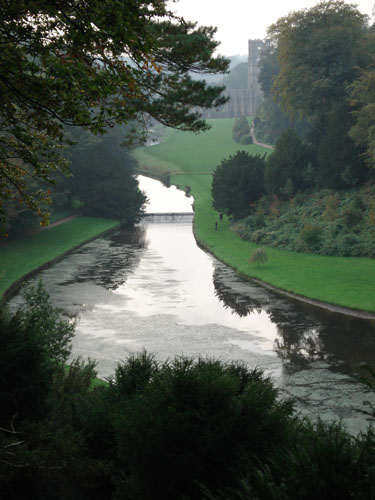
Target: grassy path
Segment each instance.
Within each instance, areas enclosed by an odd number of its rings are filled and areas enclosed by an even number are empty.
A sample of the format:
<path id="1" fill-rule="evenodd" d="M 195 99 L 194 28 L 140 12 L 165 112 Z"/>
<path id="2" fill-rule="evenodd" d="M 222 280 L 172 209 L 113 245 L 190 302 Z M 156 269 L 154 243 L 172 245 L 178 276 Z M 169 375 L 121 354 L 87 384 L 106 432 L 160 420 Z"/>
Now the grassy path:
<path id="1" fill-rule="evenodd" d="M 218 215 L 211 206 L 211 176 L 200 174 L 212 172 L 223 158 L 235 153 L 239 148 L 254 153 L 267 154 L 271 152 L 257 145 L 241 146 L 231 140 L 232 119 L 211 120 L 213 128 L 205 134 L 197 135 L 175 131 L 164 143 L 148 148 L 141 148 L 135 152 L 135 156 L 149 165 L 174 172 L 171 178 L 172 182 L 182 188 L 189 185 L 195 200 L 195 212 L 194 229 L 197 241 L 221 260 L 246 276 L 256 278 L 283 290 L 316 300 L 344 307 L 371 312 L 375 312 L 375 259 L 330 257 L 311 254 L 282 251 L 267 247 L 268 262 L 259 268 L 247 260 L 257 245 L 243 241 L 230 231 L 229 221 L 225 218 L 220 224 Z M 215 221 L 219 222 L 215 232 Z"/>
<path id="2" fill-rule="evenodd" d="M 78 216 L 63 223 L 50 228 L 46 230 L 35 233 L 28 237 L 7 243 L 0 246 L 0 297 L 12 285 L 25 276 L 49 262 L 54 260 L 69 251 L 85 242 L 90 240 L 104 232 L 110 230 L 118 225 L 118 221 L 98 218 Z"/>

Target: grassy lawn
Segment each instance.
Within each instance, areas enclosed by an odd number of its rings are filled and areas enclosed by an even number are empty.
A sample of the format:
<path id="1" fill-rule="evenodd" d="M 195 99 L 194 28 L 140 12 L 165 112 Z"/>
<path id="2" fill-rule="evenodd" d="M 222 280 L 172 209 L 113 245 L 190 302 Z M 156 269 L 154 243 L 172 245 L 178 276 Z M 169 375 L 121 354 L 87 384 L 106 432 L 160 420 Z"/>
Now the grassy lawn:
<path id="1" fill-rule="evenodd" d="M 251 153 L 270 154 L 269 150 L 256 145 L 242 146 L 234 142 L 231 137 L 232 119 L 208 120 L 213 126 L 209 132 L 199 135 L 174 131 L 164 143 L 147 148 L 141 148 L 134 152 L 139 161 L 158 168 L 168 170 L 172 173 L 171 181 L 182 188 L 187 185 L 191 187 L 195 202 L 195 213 L 194 230 L 198 241 L 220 259 L 248 277 L 256 277 L 279 288 L 314 299 L 346 307 L 375 312 L 375 260 L 364 258 L 328 257 L 310 254 L 290 252 L 267 248 L 268 262 L 259 268 L 247 260 L 257 245 L 243 241 L 230 231 L 228 219 L 224 218 L 223 222 L 218 224 L 218 231 L 214 231 L 215 221 L 219 220 L 218 215 L 211 206 L 211 173 L 220 162 L 240 149 Z"/>
<path id="2" fill-rule="evenodd" d="M 86 241 L 118 225 L 118 221 L 99 218 L 87 217 L 79 217 L 58 226 L 40 232 L 26 238 L 4 244 L 0 246 L 0 297 L 10 285 L 23 276 L 47 262 L 52 260 L 64 253 Z"/>

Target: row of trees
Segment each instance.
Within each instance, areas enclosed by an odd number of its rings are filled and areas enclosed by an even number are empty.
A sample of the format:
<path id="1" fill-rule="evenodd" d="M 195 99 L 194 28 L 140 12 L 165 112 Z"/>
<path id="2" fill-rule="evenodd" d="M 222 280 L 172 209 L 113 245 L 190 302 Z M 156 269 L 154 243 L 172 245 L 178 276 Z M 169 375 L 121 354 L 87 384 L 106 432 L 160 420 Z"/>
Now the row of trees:
<path id="1" fill-rule="evenodd" d="M 375 31 L 374 26 L 369 27 L 367 17 L 361 14 L 355 6 L 339 0 L 333 0 L 320 3 L 311 9 L 294 12 L 278 21 L 269 28 L 266 48 L 260 59 L 260 82 L 266 99 L 255 122 L 256 132 L 261 134 L 263 140 L 270 139 L 273 143 L 288 127 L 296 130 L 314 150 L 314 177 L 318 185 L 333 188 L 341 188 L 359 184 L 367 178 L 366 166 L 375 167 L 374 144 L 374 112 L 374 52 Z"/>
<path id="2" fill-rule="evenodd" d="M 119 363 L 113 376 L 107 384 L 94 383 L 95 365 L 74 360 L 67 370 L 62 363 L 67 359 L 74 327 L 61 320 L 41 284 L 35 288 L 26 290 L 26 305 L 12 315 L 2 308 L 0 318 L 0 488 L 2 499 L 77 500 L 138 500 L 251 499 L 268 500 L 272 498 L 311 500 L 318 498 L 330 500 L 334 498 L 363 500 L 375 497 L 375 436 L 371 429 L 353 439 L 339 423 L 312 423 L 297 416 L 290 401 L 280 401 L 277 389 L 260 371 L 238 363 L 226 363 L 213 360 L 179 358 L 163 363 L 144 352 Z"/>
<path id="3" fill-rule="evenodd" d="M 55 184 L 57 173 L 68 173 L 69 161 L 60 151 L 71 144 L 65 128 L 78 126 L 94 134 L 102 134 L 115 124 L 137 123 L 137 134 L 142 137 L 146 133 L 148 117 L 152 117 L 166 125 L 185 130 L 200 131 L 209 128 L 196 109 L 222 105 L 226 100 L 221 94 L 223 87 L 207 85 L 204 81 L 190 78 L 190 74 L 223 73 L 229 64 L 225 58 L 212 56 L 218 44 L 214 39 L 215 29 L 211 27 L 199 27 L 176 16 L 168 8 L 166 0 L 131 0 L 124 2 L 112 2 L 110 7 L 101 0 L 50 2 L 39 0 L 15 0 L 1 3 L 0 30 L 0 90 L 2 98 L 0 105 L 0 216 L 5 227 L 9 218 L 25 210 L 36 212 L 46 224 L 48 219 L 48 206 L 51 202 L 50 187 Z"/>

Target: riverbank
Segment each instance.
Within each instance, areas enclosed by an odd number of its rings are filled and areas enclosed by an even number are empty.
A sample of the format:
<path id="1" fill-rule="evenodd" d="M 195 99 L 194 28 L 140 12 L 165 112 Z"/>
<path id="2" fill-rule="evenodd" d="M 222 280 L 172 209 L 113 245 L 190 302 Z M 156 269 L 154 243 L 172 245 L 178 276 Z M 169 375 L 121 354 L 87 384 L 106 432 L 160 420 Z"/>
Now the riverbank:
<path id="1" fill-rule="evenodd" d="M 148 148 L 142 148 L 136 151 L 135 156 L 141 161 L 148 162 L 149 167 L 156 166 L 171 171 L 171 163 L 176 167 L 172 171 L 171 182 L 182 189 L 189 185 L 195 200 L 194 232 L 198 243 L 212 253 L 219 259 L 246 277 L 256 279 L 298 297 L 353 310 L 375 313 L 375 296 L 372 285 L 375 281 L 375 260 L 367 258 L 347 257 L 330 257 L 313 254 L 278 250 L 274 248 L 267 248 L 268 262 L 261 267 L 249 262 L 249 257 L 258 245 L 241 239 L 231 231 L 230 222 L 225 216 L 221 223 L 218 215 L 211 206 L 211 174 L 223 158 L 235 153 L 239 148 L 254 154 L 269 154 L 271 150 L 267 150 L 256 145 L 240 146 L 230 139 L 233 120 L 209 120 L 213 127 L 207 134 L 196 135 L 175 131 L 164 143 Z M 214 229 L 218 221 L 218 231 Z"/>
<path id="2" fill-rule="evenodd" d="M 78 216 L 63 223 L 18 240 L 5 243 L 0 248 L 0 296 L 5 299 L 20 286 L 22 282 L 38 271 L 59 259 L 74 249 L 119 225 L 119 221 L 90 217 Z"/>

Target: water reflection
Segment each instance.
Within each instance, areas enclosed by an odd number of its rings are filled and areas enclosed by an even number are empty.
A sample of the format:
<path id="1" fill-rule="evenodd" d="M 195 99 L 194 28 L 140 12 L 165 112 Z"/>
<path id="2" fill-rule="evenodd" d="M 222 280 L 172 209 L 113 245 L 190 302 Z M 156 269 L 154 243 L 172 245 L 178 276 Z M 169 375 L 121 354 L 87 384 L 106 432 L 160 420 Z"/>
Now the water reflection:
<path id="1" fill-rule="evenodd" d="M 240 317 L 244 317 L 254 313 L 261 313 L 263 309 L 266 309 L 265 301 L 261 301 L 255 297 L 233 289 L 228 283 L 228 274 L 223 266 L 216 266 L 213 275 L 213 282 L 215 290 L 215 294 L 222 303 L 225 309 L 229 309 Z"/>
<path id="2" fill-rule="evenodd" d="M 295 301 L 291 301 L 273 293 L 257 287 L 237 276 L 231 276 L 231 272 L 221 266 L 216 266 L 213 276 L 213 281 L 216 295 L 220 300 L 225 308 L 229 308 L 233 313 L 241 317 L 266 311 L 270 320 L 277 326 L 277 336 L 274 341 L 274 350 L 284 362 L 286 368 L 292 371 L 308 367 L 309 363 L 320 361 L 327 361 L 344 373 L 355 375 L 363 372 L 363 365 L 375 367 L 375 321 L 352 317 L 336 313 Z"/>
<path id="3" fill-rule="evenodd" d="M 157 180 L 138 175 L 137 180 L 138 180 L 140 189 L 146 192 L 149 201 L 146 207 L 146 213 L 176 213 L 180 212 L 184 213 L 188 212 L 192 212 L 192 205 L 194 201 L 192 197 L 186 197 L 183 192 L 179 190 L 174 186 L 167 188 Z"/>
<path id="4" fill-rule="evenodd" d="M 72 285 L 78 283 L 86 283 L 90 282 L 108 289 L 114 290 L 125 283 L 132 272 L 134 268 L 138 267 L 141 255 L 140 250 L 146 248 L 148 244 L 144 227 L 140 226 L 131 229 L 123 229 L 113 234 L 109 241 L 109 245 L 111 258 L 108 260 L 108 249 L 104 241 L 99 239 L 92 245 L 82 247 L 74 253 L 77 258 L 81 257 L 78 272 L 66 274 L 62 284 L 66 286 Z M 93 255 L 92 246 L 97 246 L 94 260 Z"/>

